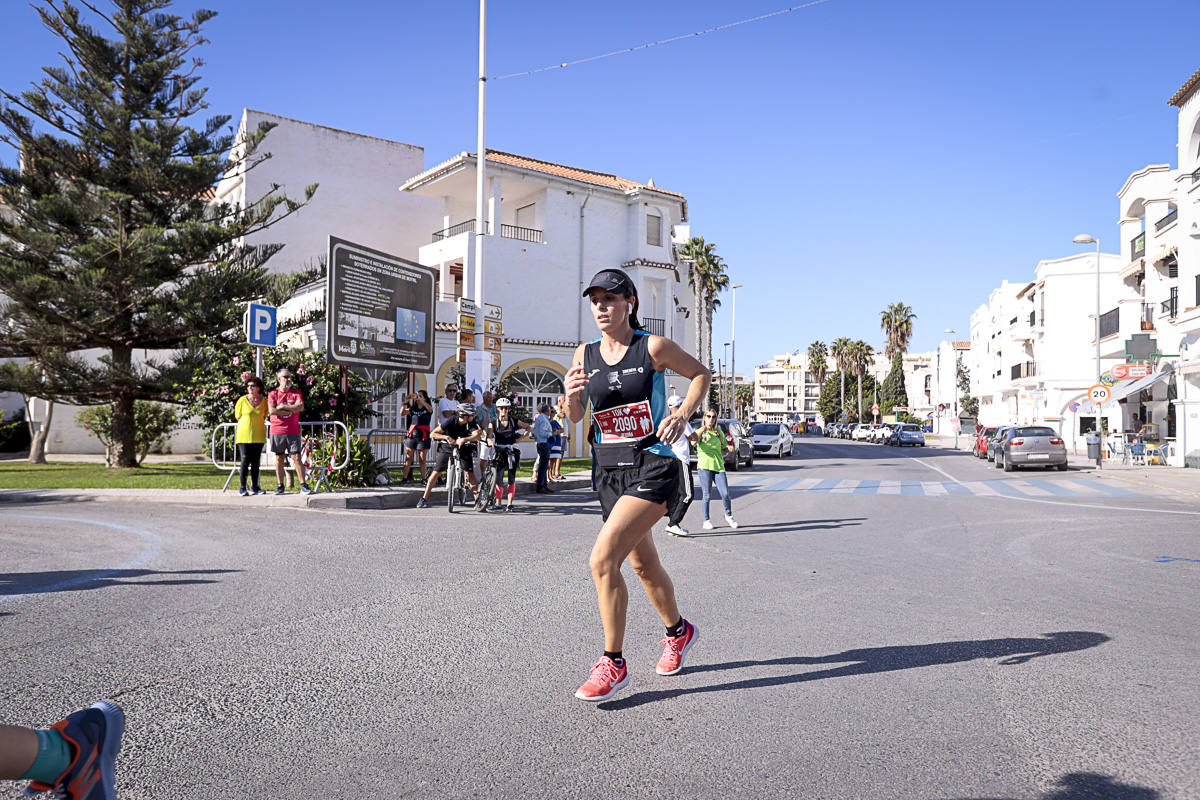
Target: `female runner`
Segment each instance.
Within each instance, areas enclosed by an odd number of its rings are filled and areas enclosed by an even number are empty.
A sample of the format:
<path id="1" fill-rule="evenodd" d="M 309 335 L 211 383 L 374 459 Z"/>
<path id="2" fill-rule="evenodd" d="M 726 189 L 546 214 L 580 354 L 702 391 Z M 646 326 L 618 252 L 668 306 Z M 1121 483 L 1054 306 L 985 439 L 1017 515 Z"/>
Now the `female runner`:
<path id="1" fill-rule="evenodd" d="M 576 697 L 586 701 L 604 701 L 628 683 L 628 669 L 622 653 L 629 594 L 620 567 L 627 557 L 667 629 L 663 653 L 655 670 L 663 676 L 679 673 L 685 654 L 698 637 L 697 628 L 680 616 L 672 583 L 660 561 L 650 530 L 682 487 L 683 473 L 669 445 L 682 434 L 687 421 L 708 391 L 712 373 L 672 341 L 643 331 L 637 318 L 638 290 L 628 275 L 617 268 L 598 271 L 584 292 L 602 336 L 578 347 L 565 381 L 570 421 L 580 422 L 589 401 L 596 433 L 597 488 L 604 520 L 589 559 L 605 635 L 604 653 L 592 667 L 588 680 L 577 690 Z M 683 403 L 670 414 L 667 409 L 663 373 L 667 368 L 692 381 Z"/>
<path id="2" fill-rule="evenodd" d="M 520 462 L 520 454 L 516 445 L 533 427 L 529 424 L 515 419 L 511 413 L 511 400 L 502 397 L 495 402 L 496 416 L 489 426 L 488 439 L 493 442 L 496 449 L 495 457 L 492 462 L 495 478 L 494 501 L 497 506 L 506 495 L 504 511 L 511 512 L 516 488 L 516 475 Z M 508 482 L 504 481 L 506 472 Z"/>

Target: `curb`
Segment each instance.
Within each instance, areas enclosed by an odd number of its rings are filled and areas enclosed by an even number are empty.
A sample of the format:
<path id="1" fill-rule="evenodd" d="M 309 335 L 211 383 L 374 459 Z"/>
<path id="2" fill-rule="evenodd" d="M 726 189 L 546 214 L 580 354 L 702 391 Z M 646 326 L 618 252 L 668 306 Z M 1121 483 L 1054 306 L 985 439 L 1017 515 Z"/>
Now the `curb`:
<path id="1" fill-rule="evenodd" d="M 197 489 L 184 490 L 174 489 L 0 489 L 0 505 L 15 504 L 94 502 L 152 503 L 217 506 L 236 508 L 301 508 L 375 510 L 413 508 L 424 492 L 420 485 L 409 488 L 381 487 L 377 489 L 338 490 L 307 495 L 291 492 L 281 495 L 270 493 L 253 497 L 243 497 L 232 491 Z M 589 477 L 574 477 L 552 484 L 552 492 L 590 488 L 591 482 Z M 517 482 L 517 495 L 533 494 L 536 486 L 525 477 Z M 430 506 L 445 505 L 445 488 L 433 490 L 430 499 Z"/>

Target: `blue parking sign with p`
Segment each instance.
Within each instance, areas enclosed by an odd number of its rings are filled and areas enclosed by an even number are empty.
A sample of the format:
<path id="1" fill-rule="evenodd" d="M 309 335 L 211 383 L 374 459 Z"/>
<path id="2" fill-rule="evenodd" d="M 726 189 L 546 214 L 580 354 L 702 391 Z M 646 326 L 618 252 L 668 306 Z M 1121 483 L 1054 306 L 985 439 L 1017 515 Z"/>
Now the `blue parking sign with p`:
<path id="1" fill-rule="evenodd" d="M 250 302 L 247 315 L 247 340 L 249 344 L 268 347 L 275 347 L 277 338 L 276 317 L 277 309 L 274 307 Z"/>

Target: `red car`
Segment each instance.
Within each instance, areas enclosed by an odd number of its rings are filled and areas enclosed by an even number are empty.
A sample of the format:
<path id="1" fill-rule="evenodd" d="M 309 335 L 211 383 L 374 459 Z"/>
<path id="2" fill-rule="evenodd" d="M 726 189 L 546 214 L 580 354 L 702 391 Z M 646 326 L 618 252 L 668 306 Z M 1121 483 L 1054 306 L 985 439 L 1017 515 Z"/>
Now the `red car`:
<path id="1" fill-rule="evenodd" d="M 987 458 L 988 452 L 988 447 L 991 437 L 995 435 L 997 427 L 985 427 L 976 436 L 972 451 L 977 458 Z"/>

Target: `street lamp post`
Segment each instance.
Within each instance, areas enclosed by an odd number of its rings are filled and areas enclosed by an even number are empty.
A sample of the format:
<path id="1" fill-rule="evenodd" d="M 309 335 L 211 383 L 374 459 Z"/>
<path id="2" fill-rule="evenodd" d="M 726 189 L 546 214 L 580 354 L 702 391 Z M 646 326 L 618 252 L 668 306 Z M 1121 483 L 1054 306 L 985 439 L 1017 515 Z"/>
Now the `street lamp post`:
<path id="1" fill-rule="evenodd" d="M 723 410 L 727 408 L 730 410 L 729 416 L 733 418 L 732 407 L 733 403 L 731 394 L 727 395 L 723 379 L 724 372 L 722 371 L 718 386 L 718 396 L 726 395 L 726 399 L 725 403 L 722 406 Z M 730 342 L 723 343 L 724 364 L 729 365 L 730 363 L 729 354 Z"/>
<path id="2" fill-rule="evenodd" d="M 1073 242 L 1077 244 L 1095 244 L 1096 270 L 1095 339 L 1095 375 L 1096 383 L 1101 383 L 1100 332 L 1100 296 L 1101 284 L 1100 273 L 1101 269 L 1100 258 L 1100 239 L 1086 234 L 1081 234 L 1074 237 Z M 1102 468 L 1103 436 L 1103 429 L 1101 413 L 1102 409 L 1100 405 L 1096 405 L 1095 416 L 1095 435 L 1101 438 L 1101 446 L 1097 452 L 1096 463 L 1098 468 Z"/>
<path id="3" fill-rule="evenodd" d="M 730 396 L 730 405 L 731 417 L 737 417 L 734 411 L 736 392 L 736 289 L 742 287 L 744 284 L 736 283 L 731 285 L 732 303 L 731 326 L 731 354 L 730 371 L 731 375 L 730 380 L 731 385 Z"/>
<path id="4" fill-rule="evenodd" d="M 957 358 L 955 366 L 956 366 L 955 375 L 953 383 L 954 389 L 952 393 L 953 406 L 957 416 Z M 955 441 L 954 447 L 957 451 L 959 443 L 959 427 L 961 423 L 954 425 Z M 944 329 L 944 334 L 952 335 L 956 333 L 956 329 Z M 939 348 L 939 396 L 940 394 L 940 346 Z M 950 339 L 952 350 L 954 349 L 953 340 Z"/>

